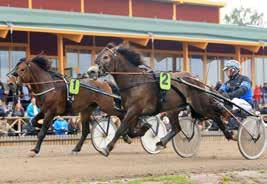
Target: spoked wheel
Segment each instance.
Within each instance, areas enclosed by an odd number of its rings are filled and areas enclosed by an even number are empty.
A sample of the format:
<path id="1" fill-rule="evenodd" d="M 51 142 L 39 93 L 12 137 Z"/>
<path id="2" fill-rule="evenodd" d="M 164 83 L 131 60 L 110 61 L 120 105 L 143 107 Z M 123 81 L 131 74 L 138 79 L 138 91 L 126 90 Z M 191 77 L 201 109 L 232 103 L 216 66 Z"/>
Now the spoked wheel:
<path id="1" fill-rule="evenodd" d="M 241 153 L 246 159 L 250 159 L 250 160 L 259 158 L 263 153 L 265 149 L 265 138 L 266 140 L 265 133 L 265 128 L 263 120 L 256 117 L 250 116 L 249 116 L 241 122 L 243 125 L 239 127 L 238 134 L 238 147 Z"/>
<path id="2" fill-rule="evenodd" d="M 103 118 L 97 122 L 92 126 L 91 137 L 92 143 L 94 148 L 99 152 L 104 148 L 106 148 L 109 143 L 114 137 L 117 129 L 115 125 L 112 121 L 111 118 Z"/>
<path id="3" fill-rule="evenodd" d="M 157 144 L 163 136 L 164 137 L 167 133 L 167 129 L 165 125 L 160 119 L 160 118 L 156 116 L 154 116 L 147 118 L 145 121 L 151 125 L 151 128 L 146 132 L 144 136 L 141 137 L 141 144 L 145 151 L 150 154 L 156 154 L 160 152 L 160 150 L 157 150 L 156 142 Z"/>
<path id="4" fill-rule="evenodd" d="M 192 118 L 188 117 L 183 117 L 179 119 L 181 130 L 172 140 L 173 147 L 176 153 L 180 156 L 184 158 L 188 158 L 194 156 L 197 152 L 199 148 L 201 140 L 201 133 L 199 128 L 197 124 Z"/>

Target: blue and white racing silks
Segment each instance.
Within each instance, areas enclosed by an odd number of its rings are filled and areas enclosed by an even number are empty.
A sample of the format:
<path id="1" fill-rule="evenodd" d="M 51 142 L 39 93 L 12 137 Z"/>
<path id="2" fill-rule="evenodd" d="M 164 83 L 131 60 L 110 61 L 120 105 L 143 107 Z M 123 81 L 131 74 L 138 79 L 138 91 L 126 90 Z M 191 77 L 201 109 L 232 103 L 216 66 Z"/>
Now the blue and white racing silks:
<path id="1" fill-rule="evenodd" d="M 219 91 L 227 93 L 231 99 L 236 98 L 238 98 L 246 100 L 248 103 L 253 104 L 253 97 L 252 84 L 249 78 L 245 76 L 241 75 L 238 74 L 238 75 L 224 83 L 220 88 Z"/>

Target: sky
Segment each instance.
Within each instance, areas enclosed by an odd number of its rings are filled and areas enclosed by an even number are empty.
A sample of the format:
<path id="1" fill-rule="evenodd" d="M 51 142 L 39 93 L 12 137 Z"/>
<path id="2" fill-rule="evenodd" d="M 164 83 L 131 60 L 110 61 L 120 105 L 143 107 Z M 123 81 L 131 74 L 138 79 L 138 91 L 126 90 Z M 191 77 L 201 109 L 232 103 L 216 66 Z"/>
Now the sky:
<path id="1" fill-rule="evenodd" d="M 221 22 L 222 22 L 224 15 L 230 13 L 231 11 L 232 10 L 237 7 L 240 7 L 241 5 L 246 8 L 251 8 L 257 10 L 259 12 L 264 13 L 264 26 L 267 27 L 267 0 L 212 0 L 215 1 L 226 2 L 226 6 L 223 8 L 221 8 Z"/>

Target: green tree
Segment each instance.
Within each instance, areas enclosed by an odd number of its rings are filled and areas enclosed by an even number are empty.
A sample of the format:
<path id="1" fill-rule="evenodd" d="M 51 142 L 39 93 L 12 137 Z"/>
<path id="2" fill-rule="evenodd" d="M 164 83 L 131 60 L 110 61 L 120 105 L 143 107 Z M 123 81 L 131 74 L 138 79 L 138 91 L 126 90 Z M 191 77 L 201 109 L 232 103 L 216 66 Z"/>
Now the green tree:
<path id="1" fill-rule="evenodd" d="M 261 26 L 263 23 L 263 13 L 260 13 L 255 10 L 248 8 L 241 7 L 239 8 L 235 8 L 229 15 L 225 15 L 224 19 L 225 23 L 230 24 L 236 24 L 242 26 L 250 25 L 254 25 Z"/>

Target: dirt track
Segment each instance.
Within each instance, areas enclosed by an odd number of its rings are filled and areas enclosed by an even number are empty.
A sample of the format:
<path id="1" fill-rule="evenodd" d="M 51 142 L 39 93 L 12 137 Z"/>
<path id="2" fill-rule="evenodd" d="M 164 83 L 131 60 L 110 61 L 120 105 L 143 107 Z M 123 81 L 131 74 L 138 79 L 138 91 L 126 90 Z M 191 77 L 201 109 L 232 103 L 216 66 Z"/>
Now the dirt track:
<path id="1" fill-rule="evenodd" d="M 73 145 L 43 145 L 41 154 L 38 157 L 32 158 L 27 157 L 28 151 L 33 146 L 29 145 L 25 145 L 5 147 L 0 147 L 0 183 L 54 183 L 70 181 L 89 181 L 101 179 L 107 180 L 116 178 L 152 175 L 178 174 L 185 173 L 203 173 L 212 172 L 212 173 L 236 170 L 255 170 L 262 169 L 267 170 L 267 150 L 259 160 L 249 161 L 244 159 L 239 152 L 237 146 L 236 142 L 229 142 L 220 137 L 212 138 L 207 138 L 203 140 L 197 157 L 189 159 L 183 159 L 177 156 L 173 150 L 171 144 L 168 145 L 168 148 L 158 155 L 150 155 L 144 152 L 140 144 L 136 143 L 129 145 L 123 144 L 119 144 L 108 158 L 103 157 L 94 150 L 91 144 L 87 143 L 81 153 L 75 156 L 70 154 Z"/>

